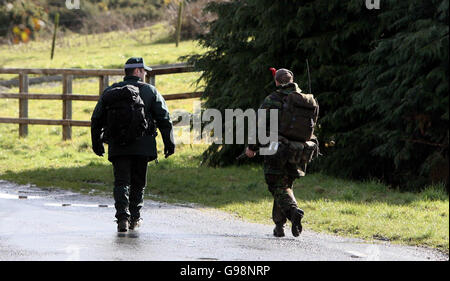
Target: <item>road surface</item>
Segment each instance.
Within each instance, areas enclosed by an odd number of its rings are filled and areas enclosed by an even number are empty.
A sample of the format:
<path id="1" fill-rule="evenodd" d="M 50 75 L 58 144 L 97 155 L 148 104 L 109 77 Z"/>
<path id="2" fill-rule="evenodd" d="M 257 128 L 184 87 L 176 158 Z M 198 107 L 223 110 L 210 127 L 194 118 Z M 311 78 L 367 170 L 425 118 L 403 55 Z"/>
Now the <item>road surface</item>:
<path id="1" fill-rule="evenodd" d="M 49 190 L 28 186 L 21 186 L 0 180 L 0 260 L 27 260 L 46 261 L 85 260 L 92 261 L 105 260 L 204 261 L 212 260 L 227 261 L 276 261 L 287 260 L 291 261 L 354 260 L 448 260 L 448 256 L 437 251 L 423 248 L 392 245 L 385 242 L 365 242 L 361 240 L 316 233 L 307 229 L 297 238 L 292 237 L 288 227 L 284 239 L 271 236 L 273 226 L 246 222 L 226 213 L 210 209 L 189 206 L 175 205 L 146 200 L 142 215 L 144 223 L 140 229 L 123 234 L 117 233 L 114 218 L 113 198 L 106 196 L 87 196 L 60 190 Z"/>

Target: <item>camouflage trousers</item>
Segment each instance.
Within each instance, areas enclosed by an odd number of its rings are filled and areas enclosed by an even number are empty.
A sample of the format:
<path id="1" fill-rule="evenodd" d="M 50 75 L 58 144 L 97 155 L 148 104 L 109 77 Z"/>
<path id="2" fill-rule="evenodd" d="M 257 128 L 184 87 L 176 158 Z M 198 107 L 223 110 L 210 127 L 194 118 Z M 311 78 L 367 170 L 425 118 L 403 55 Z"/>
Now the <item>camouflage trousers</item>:
<path id="1" fill-rule="evenodd" d="M 275 224 L 280 225 L 284 225 L 287 221 L 287 219 L 291 220 L 290 215 L 292 209 L 297 209 L 298 207 L 293 191 L 293 183 L 296 177 L 291 175 L 285 174 L 280 175 L 274 174 L 265 174 L 265 179 L 269 190 L 273 196 L 274 199 L 272 213 L 272 218 Z"/>
<path id="2" fill-rule="evenodd" d="M 268 155 L 264 157 L 264 173 L 266 182 L 269 190 L 272 194 L 274 199 L 272 214 L 272 218 L 275 224 L 284 225 L 288 219 L 291 220 L 290 215 L 291 211 L 298 208 L 296 200 L 293 191 L 293 182 L 298 178 L 305 175 L 300 166 L 301 165 L 292 163 L 289 159 L 293 154 L 293 153 L 286 144 L 280 143 L 278 151 L 275 155 Z"/>

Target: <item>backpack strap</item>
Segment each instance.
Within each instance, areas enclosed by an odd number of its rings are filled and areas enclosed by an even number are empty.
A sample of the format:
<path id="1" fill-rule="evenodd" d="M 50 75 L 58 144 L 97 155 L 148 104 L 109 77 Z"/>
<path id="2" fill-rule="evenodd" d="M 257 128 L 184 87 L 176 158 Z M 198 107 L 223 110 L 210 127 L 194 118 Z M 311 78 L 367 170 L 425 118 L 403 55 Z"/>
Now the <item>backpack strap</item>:
<path id="1" fill-rule="evenodd" d="M 151 112 L 151 111 L 146 112 L 148 113 L 149 118 L 146 118 L 148 123 L 148 128 L 147 132 L 149 136 L 150 135 L 156 137 L 158 133 L 157 134 L 157 129 L 156 122 L 153 118 Z M 141 88 L 147 85 L 149 85 L 148 84 L 141 81 L 136 81 L 136 82 L 131 84 L 136 85 L 141 91 Z"/>
<path id="2" fill-rule="evenodd" d="M 319 106 L 318 100 L 314 97 L 315 103 L 316 101 L 317 106 L 315 114 L 315 118 L 314 123 L 317 123 L 318 120 L 320 107 Z"/>
<path id="3" fill-rule="evenodd" d="M 282 103 L 283 105 L 287 102 L 286 101 L 288 95 L 279 91 L 280 90 L 277 90 L 273 92 L 271 96 L 272 96 L 273 99 L 277 101 Z"/>

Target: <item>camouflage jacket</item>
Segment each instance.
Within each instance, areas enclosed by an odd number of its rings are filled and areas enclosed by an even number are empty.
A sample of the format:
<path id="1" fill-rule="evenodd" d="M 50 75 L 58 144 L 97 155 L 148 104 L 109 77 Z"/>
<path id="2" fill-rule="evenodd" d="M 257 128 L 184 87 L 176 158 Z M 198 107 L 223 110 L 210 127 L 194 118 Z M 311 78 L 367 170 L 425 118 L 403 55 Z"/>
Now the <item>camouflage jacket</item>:
<path id="1" fill-rule="evenodd" d="M 297 92 L 301 92 L 301 90 L 296 83 L 290 83 L 283 86 L 278 86 L 276 90 L 266 97 L 258 109 L 263 109 L 267 110 L 266 115 L 266 130 L 270 129 L 269 128 L 270 120 L 270 109 L 278 109 L 278 120 L 281 120 L 281 113 L 283 106 L 283 101 L 284 97 L 291 93 L 295 91 Z M 257 144 L 249 144 L 249 148 L 254 151 L 258 150 L 261 145 L 257 140 Z M 266 135 L 269 135 L 269 132 L 267 130 Z"/>

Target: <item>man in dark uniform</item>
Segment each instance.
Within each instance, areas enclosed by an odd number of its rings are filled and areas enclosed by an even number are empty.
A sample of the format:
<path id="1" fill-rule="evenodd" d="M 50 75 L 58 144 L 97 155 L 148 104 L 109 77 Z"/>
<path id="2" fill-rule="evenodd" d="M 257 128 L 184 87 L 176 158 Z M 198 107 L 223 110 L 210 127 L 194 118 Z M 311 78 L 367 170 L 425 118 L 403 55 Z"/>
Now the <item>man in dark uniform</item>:
<path id="1" fill-rule="evenodd" d="M 113 163 L 114 181 L 114 196 L 118 229 L 119 232 L 125 232 L 129 229 L 134 229 L 140 226 L 142 222 L 140 211 L 143 205 L 144 191 L 146 184 L 148 162 L 157 159 L 157 153 L 155 135 L 151 131 L 127 145 L 123 146 L 112 143 L 108 144 L 108 160 Z M 146 119 L 151 122 L 153 120 L 160 132 L 164 143 L 164 153 L 166 158 L 173 154 L 175 150 L 175 146 L 173 135 L 172 123 L 170 119 L 169 112 L 164 99 L 158 92 L 154 86 L 144 83 L 147 72 L 152 70 L 144 62 L 143 58 L 130 58 L 125 65 L 125 76 L 124 81 L 110 86 L 103 93 L 103 94 L 111 88 L 129 85 L 136 86 L 139 90 L 139 94 L 144 103 L 144 110 Z M 106 108 L 101 96 L 92 115 L 91 124 L 92 149 L 98 156 L 103 156 L 104 152 L 102 137 L 102 129 L 105 125 L 103 120 L 105 120 Z"/>
<path id="2" fill-rule="evenodd" d="M 284 226 L 288 218 L 292 224 L 292 234 L 298 237 L 302 230 L 301 220 L 305 212 L 298 208 L 296 200 L 293 191 L 293 181 L 305 174 L 300 165 L 289 162 L 288 160 L 292 151 L 292 144 L 294 143 L 279 135 L 279 141 L 278 152 L 274 155 L 268 155 L 264 156 L 264 173 L 266 182 L 269 190 L 274 198 L 272 217 L 276 226 L 273 233 L 276 237 L 285 237 Z M 279 69 L 274 76 L 277 90 L 265 98 L 259 109 L 278 109 L 279 121 L 283 105 L 283 100 L 285 96 L 295 91 L 301 92 L 297 84 L 293 82 L 293 73 L 286 69 Z M 255 156 L 261 144 L 256 144 L 247 146 L 246 153 L 247 157 L 251 158 Z M 270 124 L 269 119 L 266 124 Z M 269 117 L 269 113 L 265 115 Z"/>

